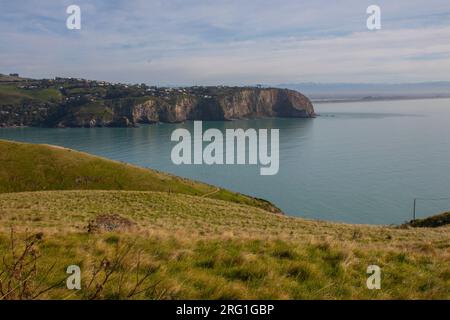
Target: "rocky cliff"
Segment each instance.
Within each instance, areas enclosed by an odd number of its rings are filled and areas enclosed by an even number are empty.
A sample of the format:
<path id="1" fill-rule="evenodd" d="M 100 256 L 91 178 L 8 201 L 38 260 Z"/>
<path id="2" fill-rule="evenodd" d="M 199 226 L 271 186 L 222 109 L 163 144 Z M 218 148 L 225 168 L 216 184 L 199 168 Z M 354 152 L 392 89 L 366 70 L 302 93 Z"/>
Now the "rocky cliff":
<path id="1" fill-rule="evenodd" d="M 240 87 L 217 87 L 161 88 L 145 87 L 138 85 L 134 87 L 110 85 L 106 88 L 83 82 L 74 84 L 72 80 L 65 80 L 60 84 L 50 83 L 36 80 L 32 85 L 28 84 L 29 89 L 23 85 L 18 85 L 12 92 L 9 86 L 4 97 L 0 96 L 0 126 L 92 127 L 114 126 L 131 127 L 143 123 L 174 123 L 189 120 L 224 120 L 281 117 L 307 118 L 315 116 L 313 105 L 307 97 L 293 90 L 272 88 Z"/>
<path id="2" fill-rule="evenodd" d="M 173 103 L 164 103 L 154 100 L 150 100 L 132 107 L 130 116 L 125 115 L 131 123 L 176 122 L 181 122 L 187 120 L 222 120 L 245 119 L 276 117 L 310 118 L 315 115 L 313 106 L 309 99 L 296 91 L 279 89 L 240 88 L 242 89 L 236 89 L 231 92 L 213 97 L 204 97 L 200 98 L 192 97 L 181 97 Z"/>

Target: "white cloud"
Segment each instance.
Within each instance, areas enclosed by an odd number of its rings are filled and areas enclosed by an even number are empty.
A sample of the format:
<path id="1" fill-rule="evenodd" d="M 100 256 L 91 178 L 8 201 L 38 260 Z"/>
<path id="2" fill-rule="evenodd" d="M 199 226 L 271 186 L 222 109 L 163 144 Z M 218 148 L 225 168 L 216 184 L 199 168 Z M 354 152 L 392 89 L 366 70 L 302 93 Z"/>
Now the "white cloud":
<path id="1" fill-rule="evenodd" d="M 208 2 L 202 1 L 117 1 L 114 7 L 103 1 L 89 3 L 84 1 L 79 1 L 83 11 L 83 24 L 81 32 L 69 32 L 59 25 L 65 26 L 64 3 L 55 8 L 55 1 L 42 1 L 37 9 L 26 4 L 9 4 L 2 12 L 5 16 L 0 22 L 0 72 L 19 72 L 32 77 L 73 76 L 120 81 L 165 84 L 243 84 L 266 83 L 270 84 L 305 81 L 340 82 L 389 82 L 449 80 L 450 68 L 450 15 L 445 16 L 445 10 L 449 10 L 447 1 L 431 0 L 426 4 L 417 0 L 395 2 L 379 1 L 382 8 L 383 27 L 382 31 L 372 32 L 365 29 L 365 8 L 371 1 L 330 2 L 326 1 L 285 1 L 278 3 L 269 0 Z M 442 17 L 438 22 L 434 15 Z"/>

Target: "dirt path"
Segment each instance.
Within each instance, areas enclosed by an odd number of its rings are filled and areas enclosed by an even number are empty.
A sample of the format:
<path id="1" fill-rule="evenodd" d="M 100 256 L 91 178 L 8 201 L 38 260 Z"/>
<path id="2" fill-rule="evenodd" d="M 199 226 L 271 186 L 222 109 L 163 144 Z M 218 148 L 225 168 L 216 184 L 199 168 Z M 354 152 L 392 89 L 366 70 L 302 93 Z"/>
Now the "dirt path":
<path id="1" fill-rule="evenodd" d="M 200 197 L 206 197 L 216 193 L 220 191 L 220 188 L 216 188 L 216 190 L 205 194 Z"/>

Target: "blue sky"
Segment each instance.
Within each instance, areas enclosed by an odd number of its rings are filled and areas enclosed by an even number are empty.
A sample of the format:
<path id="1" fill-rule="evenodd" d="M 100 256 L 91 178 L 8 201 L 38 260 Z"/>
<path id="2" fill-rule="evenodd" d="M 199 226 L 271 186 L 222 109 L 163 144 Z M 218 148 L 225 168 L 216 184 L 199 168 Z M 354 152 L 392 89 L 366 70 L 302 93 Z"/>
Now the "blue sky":
<path id="1" fill-rule="evenodd" d="M 401 82 L 450 81 L 450 0 L 419 0 L 377 1 L 355 0 L 339 1 L 321 0 L 309 1 L 295 0 L 204 1 L 196 0 L 172 1 L 116 0 L 86 1 L 30 0 L 12 1 L 0 0 L 0 73 L 18 72 L 24 76 L 37 77 L 71 76 L 112 81 L 166 85 L 221 84 L 237 85 L 261 83 L 269 84 L 307 82 Z M 66 7 L 73 4 L 80 5 L 82 13 L 82 30 L 66 30 Z M 366 28 L 366 7 L 374 3 L 381 7 L 382 30 L 370 31 Z"/>

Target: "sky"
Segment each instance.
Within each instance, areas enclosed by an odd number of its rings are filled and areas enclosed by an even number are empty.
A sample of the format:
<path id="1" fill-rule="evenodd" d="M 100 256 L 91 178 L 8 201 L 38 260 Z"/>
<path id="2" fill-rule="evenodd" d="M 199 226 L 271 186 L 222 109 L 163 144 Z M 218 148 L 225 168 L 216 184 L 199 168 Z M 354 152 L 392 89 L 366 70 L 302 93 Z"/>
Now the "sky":
<path id="1" fill-rule="evenodd" d="M 394 1 L 338 0 L 238 0 L 163 0 L 86 0 L 72 1 L 60 0 L 20 1 L 0 0 L 0 73 L 16 72 L 24 76 L 36 78 L 49 78 L 57 76 L 74 77 L 131 83 L 144 83 L 158 85 L 242 85 L 314 82 L 365 83 L 450 81 L 450 0 L 398 0 Z M 81 8 L 81 30 L 68 30 L 66 26 L 67 7 L 74 4 Z M 381 30 L 367 30 L 367 7 L 374 4 L 381 8 Z"/>

